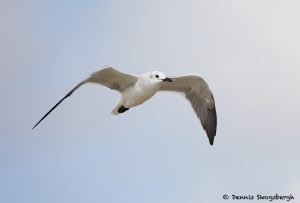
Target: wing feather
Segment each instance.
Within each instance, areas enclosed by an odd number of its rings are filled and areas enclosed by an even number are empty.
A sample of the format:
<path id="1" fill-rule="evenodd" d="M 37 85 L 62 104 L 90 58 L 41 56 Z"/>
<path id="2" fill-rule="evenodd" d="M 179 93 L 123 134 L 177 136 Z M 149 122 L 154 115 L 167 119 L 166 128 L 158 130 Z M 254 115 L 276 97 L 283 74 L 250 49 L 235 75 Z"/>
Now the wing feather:
<path id="1" fill-rule="evenodd" d="M 113 68 L 109 67 L 108 67 L 97 71 L 96 71 L 89 76 L 86 80 L 86 82 L 95 83 L 106 86 L 107 87 L 114 90 L 121 92 L 129 86 L 133 84 L 137 81 L 137 77 L 133 75 L 129 74 L 123 73 Z"/>
<path id="2" fill-rule="evenodd" d="M 123 73 L 114 69 L 110 67 L 106 67 L 106 68 L 101 69 L 92 73 L 89 77 L 82 81 L 77 85 L 70 91 L 58 102 L 34 125 L 32 129 L 33 129 L 43 120 L 64 100 L 68 97 L 72 95 L 75 90 L 76 90 L 84 84 L 89 83 L 94 83 L 98 84 L 103 85 L 111 89 L 121 92 L 129 86 L 135 83 L 137 79 L 137 77 L 129 74 Z"/>
<path id="3" fill-rule="evenodd" d="M 213 95 L 207 84 L 200 76 L 194 75 L 190 75 L 186 76 L 176 77 L 171 78 L 173 82 L 167 83 L 161 83 L 160 91 L 174 91 L 183 92 L 190 103 L 201 123 L 203 127 L 207 134 L 210 144 L 213 145 L 215 134 L 216 136 L 217 122 L 217 117 L 215 103 Z"/>

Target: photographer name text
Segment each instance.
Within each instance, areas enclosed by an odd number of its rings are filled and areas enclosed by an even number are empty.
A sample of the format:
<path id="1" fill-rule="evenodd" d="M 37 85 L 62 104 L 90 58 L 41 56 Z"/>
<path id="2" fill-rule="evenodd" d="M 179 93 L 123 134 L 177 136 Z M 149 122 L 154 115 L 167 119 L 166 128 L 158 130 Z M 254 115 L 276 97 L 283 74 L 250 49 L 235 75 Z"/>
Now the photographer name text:
<path id="1" fill-rule="evenodd" d="M 255 195 L 236 195 L 232 194 L 230 195 L 224 194 L 223 197 L 224 200 L 232 199 L 233 200 L 263 200 L 271 202 L 274 201 L 278 200 L 285 201 L 290 202 L 288 201 L 294 200 L 294 196 L 292 194 L 286 195 L 277 195 L 279 194 L 273 195 L 263 195 L 259 194 Z"/>

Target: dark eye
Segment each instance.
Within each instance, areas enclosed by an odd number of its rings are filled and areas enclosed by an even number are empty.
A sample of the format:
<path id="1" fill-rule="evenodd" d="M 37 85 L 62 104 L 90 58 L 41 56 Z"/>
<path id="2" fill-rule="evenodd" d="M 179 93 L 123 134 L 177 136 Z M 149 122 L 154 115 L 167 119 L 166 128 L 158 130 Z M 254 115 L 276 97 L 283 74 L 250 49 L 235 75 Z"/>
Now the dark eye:
<path id="1" fill-rule="evenodd" d="M 156 78 L 159 78 L 159 75 L 155 75 Z"/>

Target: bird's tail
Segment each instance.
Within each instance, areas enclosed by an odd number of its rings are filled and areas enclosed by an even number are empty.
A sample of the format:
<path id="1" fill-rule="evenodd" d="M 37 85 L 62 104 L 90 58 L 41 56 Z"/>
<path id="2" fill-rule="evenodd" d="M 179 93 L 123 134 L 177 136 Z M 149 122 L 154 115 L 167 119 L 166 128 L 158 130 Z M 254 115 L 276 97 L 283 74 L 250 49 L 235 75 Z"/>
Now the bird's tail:
<path id="1" fill-rule="evenodd" d="M 110 112 L 114 115 L 116 115 L 120 114 L 118 111 L 118 109 L 122 106 L 119 104 Z"/>

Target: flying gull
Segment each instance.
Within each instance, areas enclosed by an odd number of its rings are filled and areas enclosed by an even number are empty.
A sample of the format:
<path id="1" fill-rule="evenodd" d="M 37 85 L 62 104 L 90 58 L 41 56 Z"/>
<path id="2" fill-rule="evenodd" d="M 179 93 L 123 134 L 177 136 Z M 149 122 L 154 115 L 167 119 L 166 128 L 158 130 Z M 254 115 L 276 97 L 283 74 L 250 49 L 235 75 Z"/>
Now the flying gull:
<path id="1" fill-rule="evenodd" d="M 63 100 L 72 95 L 73 92 L 86 83 L 96 83 L 117 91 L 121 94 L 121 99 L 111 113 L 115 115 L 123 113 L 133 107 L 140 105 L 149 99 L 159 91 L 174 91 L 183 93 L 191 104 L 197 116 L 200 120 L 205 131 L 206 131 L 210 144 L 213 145 L 215 135 L 216 135 L 217 120 L 215 104 L 213 95 L 206 82 L 198 75 L 190 75 L 167 78 L 162 72 L 156 71 L 147 72 L 139 76 L 123 73 L 111 67 L 105 67 L 93 73 L 87 78 L 82 81 L 69 92 L 53 107 L 33 126 L 32 130 L 55 109 Z"/>

